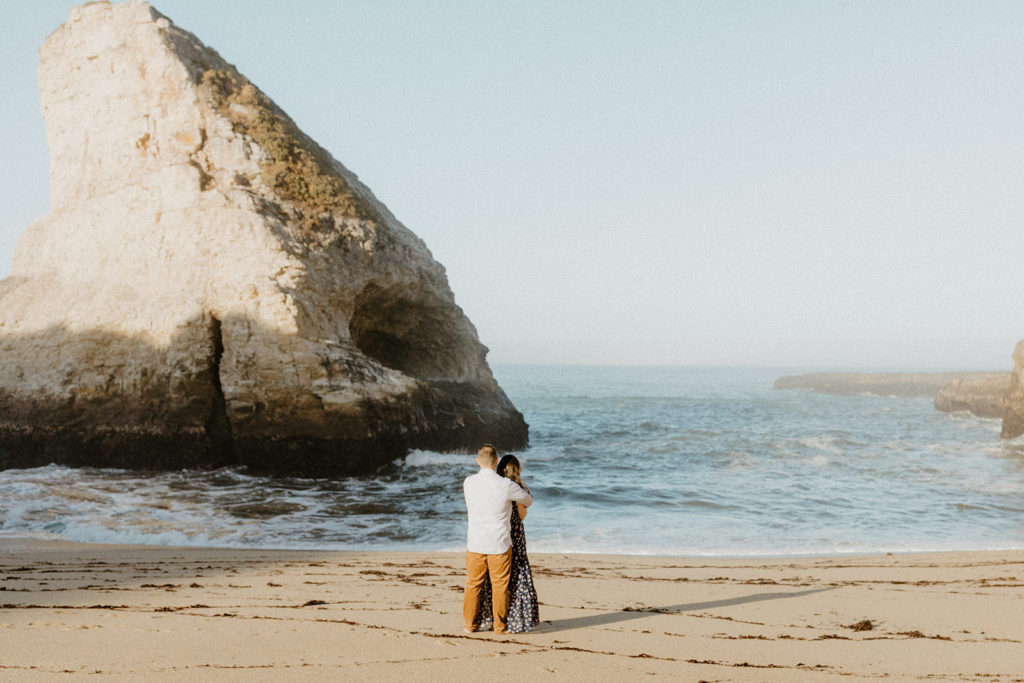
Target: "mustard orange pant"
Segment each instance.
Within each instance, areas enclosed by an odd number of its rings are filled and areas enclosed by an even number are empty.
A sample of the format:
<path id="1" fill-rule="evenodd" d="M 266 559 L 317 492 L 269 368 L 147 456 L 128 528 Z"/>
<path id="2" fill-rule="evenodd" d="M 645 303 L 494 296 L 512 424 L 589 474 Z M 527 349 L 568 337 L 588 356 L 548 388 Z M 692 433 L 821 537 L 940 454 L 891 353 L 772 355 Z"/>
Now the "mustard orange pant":
<path id="1" fill-rule="evenodd" d="M 464 622 L 467 629 L 474 630 L 476 626 L 474 622 L 479 605 L 480 592 L 485 580 L 489 575 L 492 588 L 494 631 L 500 633 L 505 632 L 509 598 L 508 591 L 511 569 L 511 546 L 505 553 L 488 555 L 467 551 L 466 556 L 467 575 L 464 598 Z"/>

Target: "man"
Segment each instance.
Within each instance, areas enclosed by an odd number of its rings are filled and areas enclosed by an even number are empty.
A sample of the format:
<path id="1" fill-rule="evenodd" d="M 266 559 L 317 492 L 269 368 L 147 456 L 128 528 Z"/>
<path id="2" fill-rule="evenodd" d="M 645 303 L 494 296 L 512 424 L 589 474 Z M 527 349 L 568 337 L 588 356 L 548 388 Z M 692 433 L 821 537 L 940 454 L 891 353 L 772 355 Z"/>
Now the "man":
<path id="1" fill-rule="evenodd" d="M 487 443 L 478 450 L 476 462 L 480 468 L 479 472 L 466 478 L 464 482 L 464 492 L 468 515 L 467 549 L 466 558 L 467 577 L 464 598 L 464 623 L 466 632 L 476 631 L 475 617 L 479 606 L 480 592 L 485 579 L 489 574 L 492 590 L 494 632 L 505 633 L 509 599 L 508 588 L 511 570 L 511 530 L 510 519 L 512 502 L 532 505 L 533 496 L 511 480 L 496 474 L 498 459 L 496 449 Z"/>

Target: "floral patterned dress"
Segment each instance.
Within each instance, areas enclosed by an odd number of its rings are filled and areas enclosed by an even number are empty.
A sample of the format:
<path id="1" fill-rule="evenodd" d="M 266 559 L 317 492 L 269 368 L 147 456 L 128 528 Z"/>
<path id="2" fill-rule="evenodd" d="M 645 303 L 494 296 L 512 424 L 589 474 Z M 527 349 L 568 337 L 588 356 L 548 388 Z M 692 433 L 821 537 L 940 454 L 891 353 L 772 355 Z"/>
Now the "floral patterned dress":
<path id="1" fill-rule="evenodd" d="M 511 515 L 511 571 L 509 585 L 509 606 L 506 621 L 508 633 L 520 633 L 530 631 L 540 623 L 538 602 L 526 549 L 525 534 L 523 524 L 518 512 L 518 506 L 513 503 Z M 493 630 L 492 588 L 489 577 L 486 577 L 482 587 L 476 621 L 478 631 Z"/>

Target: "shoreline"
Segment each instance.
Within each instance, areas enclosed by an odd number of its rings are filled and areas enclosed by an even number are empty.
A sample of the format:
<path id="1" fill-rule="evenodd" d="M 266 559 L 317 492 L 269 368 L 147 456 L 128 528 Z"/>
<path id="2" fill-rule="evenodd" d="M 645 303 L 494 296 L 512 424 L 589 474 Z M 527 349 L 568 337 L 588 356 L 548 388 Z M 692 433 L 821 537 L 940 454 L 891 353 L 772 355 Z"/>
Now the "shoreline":
<path id="1" fill-rule="evenodd" d="M 979 553 L 1024 552 L 1024 545 L 1012 546 L 997 547 L 957 548 L 867 549 L 859 549 L 847 551 L 796 552 L 736 554 L 726 553 L 703 553 L 697 552 L 672 554 L 571 550 L 529 550 L 530 554 L 577 557 L 608 557 L 673 560 L 738 560 L 745 561 L 762 560 L 769 561 L 858 558 L 917 555 L 939 555 L 951 553 Z M 463 548 L 423 548 L 389 547 L 345 548 L 193 545 L 149 543 L 117 543 L 105 541 L 82 541 L 66 539 L 40 538 L 29 536 L 0 536 L 0 557 L 8 548 L 22 544 L 28 547 L 58 545 L 107 548 L 190 550 L 245 552 L 327 553 L 348 554 L 462 554 Z"/>
<path id="2" fill-rule="evenodd" d="M 95 544 L 0 538 L 0 661 L 0 676 L 45 681 L 72 673 L 157 680 L 314 680 L 332 676 L 355 680 L 433 680 L 447 676 L 560 679 L 629 680 L 649 674 L 698 681 L 809 681 L 865 678 L 1024 681 L 1024 550 L 765 558 L 673 557 L 531 553 L 543 624 L 527 634 L 461 633 L 462 555 L 453 552 L 269 550 Z"/>

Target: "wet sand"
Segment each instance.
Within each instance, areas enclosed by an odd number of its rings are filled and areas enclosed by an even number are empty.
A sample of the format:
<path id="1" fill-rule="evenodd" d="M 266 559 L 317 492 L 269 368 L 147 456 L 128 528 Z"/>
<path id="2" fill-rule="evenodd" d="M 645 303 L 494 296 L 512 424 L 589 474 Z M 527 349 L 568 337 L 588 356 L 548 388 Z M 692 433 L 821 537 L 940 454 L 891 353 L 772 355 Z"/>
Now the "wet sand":
<path id="1" fill-rule="evenodd" d="M 966 552 L 859 557 L 759 559 L 700 559 L 581 555 L 532 555 L 543 624 L 529 634 L 463 634 L 461 620 L 463 557 L 454 553 L 245 551 L 214 549 L 92 545 L 3 539 L 0 548 L 0 680 L 65 680 L 69 674 L 89 675 L 91 680 L 425 680 L 642 680 L 652 676 L 688 681 L 806 681 L 871 679 L 1024 682 L 1024 551 Z"/>

